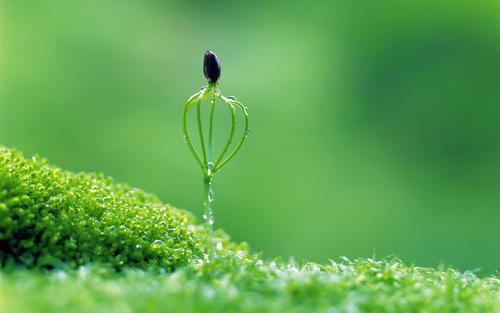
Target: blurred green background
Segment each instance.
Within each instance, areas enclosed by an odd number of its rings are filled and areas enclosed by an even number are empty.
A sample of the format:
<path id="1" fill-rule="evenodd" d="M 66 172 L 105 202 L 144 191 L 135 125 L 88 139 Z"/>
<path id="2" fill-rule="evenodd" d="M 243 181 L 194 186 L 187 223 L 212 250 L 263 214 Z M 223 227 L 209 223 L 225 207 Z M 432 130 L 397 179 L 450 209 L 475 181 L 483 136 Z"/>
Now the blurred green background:
<path id="1" fill-rule="evenodd" d="M 135 1 L 127 0 L 79 1 L 3 1 L 1 5 L 1 54 L 0 143 L 23 151 L 27 156 L 37 153 L 59 166 L 74 171 L 97 171 L 159 195 L 162 200 L 201 216 L 202 176 L 181 137 L 181 113 L 186 99 L 206 83 L 202 73 L 202 56 L 208 48 L 216 53 L 222 65 L 221 88 L 225 95 L 234 95 L 250 109 L 251 134 L 239 155 L 215 178 L 215 225 L 224 228 L 236 241 L 246 241 L 266 257 L 291 256 L 318 261 L 343 255 L 350 257 L 394 254 L 422 266 L 452 264 L 463 270 L 481 267 L 483 275 L 500 269 L 500 171 L 500 7 L 499 2 L 373 1 Z"/>

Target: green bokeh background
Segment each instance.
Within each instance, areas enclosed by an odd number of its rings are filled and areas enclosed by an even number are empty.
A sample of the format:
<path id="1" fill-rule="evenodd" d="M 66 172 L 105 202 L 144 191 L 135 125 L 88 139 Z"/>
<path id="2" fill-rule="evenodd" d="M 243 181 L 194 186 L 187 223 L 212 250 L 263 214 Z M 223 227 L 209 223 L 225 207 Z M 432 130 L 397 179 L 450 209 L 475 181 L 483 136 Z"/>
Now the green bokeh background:
<path id="1" fill-rule="evenodd" d="M 201 70 L 203 52 L 211 48 L 222 62 L 221 88 L 226 95 L 234 95 L 250 109 L 251 133 L 239 155 L 215 179 L 216 226 L 224 228 L 236 241 L 246 241 L 266 257 L 292 256 L 319 261 L 343 255 L 351 257 L 394 254 L 422 266 L 452 264 L 463 270 L 481 267 L 483 275 L 500 269 L 500 106 L 500 6 L 498 2 L 432 1 L 223 1 L 25 1 L 3 0 L 1 6 L 1 54 L 0 143 L 23 151 L 27 155 L 38 153 L 59 166 L 74 171 L 99 171 L 156 194 L 163 200 L 201 216 L 202 176 L 181 137 L 181 113 L 186 99 L 206 83 Z"/>

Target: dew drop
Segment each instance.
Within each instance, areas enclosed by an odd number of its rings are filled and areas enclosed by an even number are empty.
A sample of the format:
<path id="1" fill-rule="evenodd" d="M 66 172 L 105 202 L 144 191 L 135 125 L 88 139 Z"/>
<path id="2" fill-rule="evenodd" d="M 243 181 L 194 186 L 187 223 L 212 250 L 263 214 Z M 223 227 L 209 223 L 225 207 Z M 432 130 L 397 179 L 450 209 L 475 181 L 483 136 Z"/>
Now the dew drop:
<path id="1" fill-rule="evenodd" d="M 164 242 L 160 240 L 155 240 L 152 244 L 153 248 L 157 248 L 162 245 L 164 245 Z"/>

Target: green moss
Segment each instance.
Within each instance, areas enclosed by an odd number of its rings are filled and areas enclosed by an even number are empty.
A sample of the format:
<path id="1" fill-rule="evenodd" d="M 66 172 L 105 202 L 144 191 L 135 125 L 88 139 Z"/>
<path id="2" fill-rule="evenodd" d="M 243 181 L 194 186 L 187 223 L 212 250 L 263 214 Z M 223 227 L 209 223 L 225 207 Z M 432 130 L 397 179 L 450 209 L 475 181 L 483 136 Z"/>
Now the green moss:
<path id="1" fill-rule="evenodd" d="M 480 278 L 469 272 L 461 273 L 452 269 L 442 270 L 409 266 L 396 259 L 348 259 L 323 265 L 312 263 L 303 264 L 263 261 L 257 256 L 248 256 L 245 246 L 232 243 L 222 231 L 218 231 L 217 246 L 222 246 L 217 258 L 204 263 L 204 245 L 197 239 L 204 235 L 203 228 L 193 224 L 193 218 L 187 213 L 163 204 L 154 196 L 95 174 L 72 174 L 50 166 L 36 157 L 27 160 L 13 150 L 0 147 L 0 260 L 3 266 L 20 264 L 37 270 L 23 268 L 6 271 L 0 268 L 0 312 L 235 312 L 297 312 L 406 312 L 465 313 L 500 312 L 500 281 L 497 276 Z M 175 268 L 175 273 L 164 273 Z M 44 270 L 55 267 L 61 268 L 56 270 Z"/>
<path id="2" fill-rule="evenodd" d="M 169 271 L 202 256 L 202 248 L 197 236 L 200 230 L 193 225 L 193 218 L 190 214 L 167 205 L 162 204 L 158 198 L 141 190 L 117 183 L 101 174 L 74 174 L 51 166 L 37 157 L 26 159 L 18 152 L 0 146 L 0 262 L 2 266 L 20 264 L 29 267 L 59 267 L 67 263 L 73 267 L 91 262 L 111 263 L 114 267 L 133 266 L 144 268 L 150 265 L 157 265 Z"/>
<path id="3" fill-rule="evenodd" d="M 155 271 L 125 268 L 119 273 L 103 266 L 87 265 L 75 270 L 39 272 L 23 270 L 4 273 L 0 270 L 0 312 L 30 312 L 178 312 L 193 313 L 197 312 L 254 313 L 260 312 L 289 313 L 333 312 L 381 313 L 385 312 L 468 313 L 500 312 L 500 283 L 497 277 L 479 278 L 471 273 L 461 273 L 452 269 L 440 270 L 405 265 L 396 259 L 380 260 L 365 259 L 347 260 L 320 265 L 311 263 L 300 265 L 292 263 L 266 262 L 257 259 L 241 260 L 233 255 L 219 258 L 214 264 L 190 264 L 172 273 L 165 274 Z"/>

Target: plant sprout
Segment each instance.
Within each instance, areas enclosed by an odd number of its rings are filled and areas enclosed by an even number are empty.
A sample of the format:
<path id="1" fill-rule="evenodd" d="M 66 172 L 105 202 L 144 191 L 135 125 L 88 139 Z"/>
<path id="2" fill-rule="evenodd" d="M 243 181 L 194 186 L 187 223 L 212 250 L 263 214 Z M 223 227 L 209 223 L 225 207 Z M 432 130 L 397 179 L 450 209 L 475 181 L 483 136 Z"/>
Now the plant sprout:
<path id="1" fill-rule="evenodd" d="M 217 86 L 218 84 L 221 71 L 219 62 L 215 54 L 210 51 L 206 51 L 204 58 L 204 74 L 208 81 L 208 86 L 203 87 L 200 91 L 191 96 L 186 102 L 183 113 L 183 127 L 184 139 L 195 159 L 201 168 L 203 173 L 204 193 L 204 199 L 203 203 L 204 211 L 203 217 L 206 222 L 207 234 L 207 253 L 210 258 L 216 256 L 216 252 L 213 235 L 213 225 L 214 221 L 212 208 L 213 194 L 211 187 L 213 176 L 217 172 L 234 157 L 241 147 L 247 136 L 248 130 L 248 115 L 247 108 L 245 107 L 233 97 L 225 97 Z M 231 126 L 228 139 L 220 154 L 215 156 L 213 152 L 214 118 L 214 113 L 217 99 L 221 100 L 231 113 Z M 188 111 L 194 106 L 196 106 L 196 115 L 198 131 L 201 149 L 201 155 L 196 152 L 187 129 L 187 117 Z M 230 150 L 236 131 L 236 115 L 238 110 L 242 111 L 244 119 L 244 128 L 242 136 L 237 142 L 236 146 Z M 203 129 L 201 111 L 201 107 L 205 99 L 208 100 L 209 107 L 208 126 L 208 135 L 206 138 Z"/>

